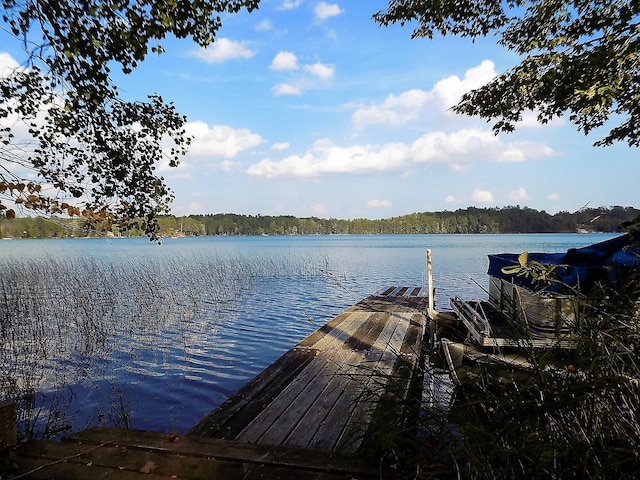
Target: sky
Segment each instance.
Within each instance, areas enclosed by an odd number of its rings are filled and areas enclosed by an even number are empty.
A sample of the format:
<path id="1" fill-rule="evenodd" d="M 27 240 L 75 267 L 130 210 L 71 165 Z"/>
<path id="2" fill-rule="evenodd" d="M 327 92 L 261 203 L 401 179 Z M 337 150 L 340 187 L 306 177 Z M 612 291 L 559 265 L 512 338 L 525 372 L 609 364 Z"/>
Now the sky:
<path id="1" fill-rule="evenodd" d="M 514 133 L 495 136 L 486 120 L 456 115 L 450 111 L 464 93 L 483 84 L 518 62 L 518 57 L 497 45 L 494 38 L 472 40 L 455 38 L 411 39 L 412 25 L 380 27 L 370 17 L 387 6 L 385 0 L 262 0 L 258 11 L 225 15 L 215 42 L 205 50 L 188 40 L 165 39 L 162 44 L 166 52 L 160 56 L 150 55 L 131 75 L 114 74 L 124 99 L 144 100 L 148 94 L 159 94 L 189 119 L 185 129 L 193 138 L 191 150 L 176 169 L 160 164 L 159 171 L 176 196 L 171 211 L 176 215 L 227 213 L 333 218 L 385 218 L 419 212 L 520 205 L 552 213 L 578 210 L 585 206 L 640 206 L 640 164 L 637 151 L 622 143 L 605 148 L 591 146 L 605 134 L 599 130 L 586 137 L 563 117 L 543 126 L 535 122 L 535 115 L 526 116 Z M 0 58 L 11 59 L 19 53 L 0 44 Z"/>

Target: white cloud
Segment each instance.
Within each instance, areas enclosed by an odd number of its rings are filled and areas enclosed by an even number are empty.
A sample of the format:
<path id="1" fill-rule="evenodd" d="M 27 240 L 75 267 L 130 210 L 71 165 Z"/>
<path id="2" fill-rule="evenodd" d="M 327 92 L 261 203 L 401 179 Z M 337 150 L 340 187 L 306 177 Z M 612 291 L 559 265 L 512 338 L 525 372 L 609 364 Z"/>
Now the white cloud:
<path id="1" fill-rule="evenodd" d="M 264 19 L 257 24 L 255 28 L 258 31 L 266 31 L 270 30 L 274 27 L 273 26 L 272 22 L 268 19 Z"/>
<path id="2" fill-rule="evenodd" d="M 522 146 L 517 143 L 504 143 L 489 130 L 463 129 L 452 133 L 438 132 L 430 132 L 408 144 L 399 142 L 379 145 L 354 145 L 345 147 L 337 146 L 327 140 L 318 140 L 310 150 L 301 155 L 292 155 L 280 160 L 264 159 L 247 170 L 250 174 L 269 178 L 278 176 L 313 177 L 329 174 L 358 174 L 388 171 L 406 171 L 416 165 L 430 163 L 447 165 L 455 171 L 465 171 L 465 166 L 480 162 L 498 162 L 502 160 L 504 151 L 510 157 L 518 156 L 524 160 L 555 154 L 550 147 L 529 142 Z"/>
<path id="3" fill-rule="evenodd" d="M 302 4 L 302 0 L 284 0 L 279 8 L 281 10 L 289 10 L 297 8 Z"/>
<path id="4" fill-rule="evenodd" d="M 336 146 L 325 140 L 318 140 L 310 151 L 302 155 L 293 155 L 278 161 L 265 159 L 247 169 L 247 174 L 269 178 L 281 176 L 308 177 L 316 177 L 324 174 L 377 172 L 396 169 L 403 165 L 406 160 L 406 148 L 401 144 L 389 144 L 379 147 L 370 145 L 343 147 Z"/>
<path id="5" fill-rule="evenodd" d="M 520 128 L 541 128 L 547 126 L 560 127 L 566 124 L 565 120 L 560 117 L 555 117 L 545 124 L 540 122 L 537 117 L 539 112 L 537 111 L 525 111 L 522 116 L 522 120 L 516 125 Z"/>
<path id="6" fill-rule="evenodd" d="M 488 83 L 497 76 L 494 63 L 489 60 L 485 60 L 478 65 L 467 70 L 463 78 L 453 75 L 438 81 L 431 90 L 413 89 L 397 94 L 391 94 L 381 102 L 370 105 L 346 104 L 346 108 L 355 108 L 351 121 L 354 128 L 361 129 L 369 125 L 400 125 L 413 120 L 428 112 L 431 117 L 435 114 L 451 116 L 455 115 L 450 109 L 460 102 L 463 95 Z M 523 117 L 517 126 L 528 128 L 539 128 L 545 126 L 537 120 L 537 112 L 533 111 L 523 112 Z M 563 118 L 557 117 L 546 124 L 546 126 L 561 126 L 565 124 Z M 505 157 L 504 161 L 518 161 L 515 159 L 509 159 Z"/>
<path id="7" fill-rule="evenodd" d="M 466 71 L 463 80 L 456 76 L 451 76 L 441 80 L 435 84 L 432 90 L 434 95 L 440 102 L 449 115 L 456 115 L 448 110 L 452 107 L 460 102 L 464 94 L 479 88 L 488 83 L 498 76 L 493 62 L 489 60 L 484 60 L 477 66 Z M 527 111 L 523 113 L 523 119 L 518 123 L 518 127 L 523 128 L 539 128 L 545 126 L 537 120 L 538 111 Z M 546 124 L 548 126 L 562 126 L 565 122 L 561 117 L 556 117 Z"/>
<path id="8" fill-rule="evenodd" d="M 443 104 L 446 109 L 451 107 L 458 103 L 463 95 L 468 92 L 484 85 L 497 76 L 493 62 L 489 60 L 484 60 L 481 64 L 466 71 L 463 80 L 456 76 L 451 76 L 441 80 L 435 84 L 432 90 L 434 94 Z"/>
<path id="9" fill-rule="evenodd" d="M 431 132 L 424 135 L 411 144 L 412 159 L 417 163 L 432 162 L 447 162 L 451 161 L 467 163 L 472 163 L 476 160 L 494 158 L 503 150 L 512 147 L 501 144 L 498 138 L 490 130 L 464 129 L 452 133 L 438 132 Z"/>
<path id="10" fill-rule="evenodd" d="M 376 105 L 366 106 L 360 106 L 353 114 L 351 120 L 353 127 L 360 129 L 367 125 L 374 124 L 399 125 L 414 119 L 418 116 L 424 106 L 432 96 L 428 92 L 418 89 L 414 89 L 403 92 L 399 95 L 390 94 L 382 103 Z"/>
<path id="11" fill-rule="evenodd" d="M 456 115 L 449 109 L 459 102 L 464 94 L 485 85 L 497 76 L 493 61 L 485 60 L 478 65 L 466 71 L 463 78 L 453 75 L 438 81 L 431 90 L 413 89 L 405 91 L 399 94 L 390 94 L 381 102 L 369 105 L 355 104 L 346 104 L 345 107 L 355 109 L 351 119 L 352 126 L 357 129 L 361 129 L 369 125 L 401 125 L 428 114 L 431 119 L 435 115 L 451 116 Z M 545 126 L 537 121 L 537 112 L 524 112 L 522 120 L 518 123 L 518 127 L 537 128 Z M 564 126 L 564 119 L 557 117 L 548 122 L 546 126 Z M 520 161 L 516 158 L 510 158 L 505 155 L 504 161 Z"/>
<path id="12" fill-rule="evenodd" d="M 0 53 L 0 78 L 6 77 L 12 74 L 19 66 L 19 65 L 12 56 L 7 53 Z"/>
<path id="13" fill-rule="evenodd" d="M 515 190 L 511 190 L 509 193 L 509 198 L 514 201 L 526 201 L 530 200 L 530 198 L 526 191 L 524 187 L 519 187 L 519 188 Z"/>
<path id="14" fill-rule="evenodd" d="M 522 141 L 509 143 L 508 147 L 496 155 L 496 160 L 500 162 L 516 163 L 536 158 L 557 156 L 559 154 L 549 146 L 542 144 L 529 141 Z"/>
<path id="15" fill-rule="evenodd" d="M 319 3 L 314 7 L 314 11 L 316 19 L 320 21 L 323 21 L 331 17 L 339 15 L 345 12 L 340 8 L 338 4 L 328 4 L 324 1 Z"/>
<path id="16" fill-rule="evenodd" d="M 461 173 L 466 171 L 470 168 L 469 167 L 468 165 L 463 165 L 455 163 L 454 164 L 450 164 L 450 168 L 455 172 Z"/>
<path id="17" fill-rule="evenodd" d="M 253 57 L 257 53 L 248 47 L 249 43 L 245 41 L 238 42 L 230 40 L 226 38 L 219 38 L 207 48 L 201 48 L 193 53 L 194 56 L 208 63 L 216 63 L 225 61 L 236 58 L 243 58 L 247 59 Z"/>
<path id="18" fill-rule="evenodd" d="M 472 194 L 472 199 L 476 202 L 484 204 L 490 204 L 494 203 L 494 199 L 492 193 L 487 190 L 476 189 Z"/>
<path id="19" fill-rule="evenodd" d="M 281 83 L 272 88 L 273 93 L 277 96 L 284 95 L 302 95 L 303 89 L 313 88 L 317 82 L 311 76 L 317 77 L 322 80 L 328 80 L 332 78 L 335 72 L 334 66 L 318 63 L 304 65 L 304 72 L 310 73 L 310 76 L 299 75 L 294 84 L 290 83 Z M 270 67 L 273 70 L 298 70 L 298 59 L 292 52 L 280 51 L 274 58 Z"/>
<path id="20" fill-rule="evenodd" d="M 450 204 L 454 204 L 458 203 L 458 201 L 454 196 L 450 195 L 449 195 L 444 199 L 445 203 Z"/>
<path id="21" fill-rule="evenodd" d="M 391 202 L 388 200 L 372 199 L 367 201 L 367 206 L 373 208 L 387 208 L 391 206 Z"/>
<path id="22" fill-rule="evenodd" d="M 274 95 L 278 96 L 285 95 L 301 95 L 301 88 L 286 83 L 282 83 L 273 87 L 273 91 Z"/>
<path id="23" fill-rule="evenodd" d="M 304 70 L 324 80 L 327 80 L 333 77 L 335 73 L 335 67 L 318 62 L 314 64 L 309 64 L 304 66 Z"/>
<path id="24" fill-rule="evenodd" d="M 279 151 L 288 149 L 290 146 L 290 144 L 286 142 L 277 142 L 279 143 L 274 143 L 271 147 L 272 151 L 273 150 Z"/>
<path id="25" fill-rule="evenodd" d="M 158 170 L 163 173 L 169 178 L 173 180 L 193 180 L 193 174 L 186 171 L 189 166 L 183 159 L 177 168 L 169 167 L 169 161 L 161 161 Z"/>
<path id="26" fill-rule="evenodd" d="M 560 199 L 560 195 L 556 193 L 551 193 L 546 197 L 550 200 L 555 201 Z"/>
<path id="27" fill-rule="evenodd" d="M 186 158 L 186 162 L 195 159 L 203 159 L 210 160 L 216 158 L 222 158 L 229 159 L 233 158 L 240 152 L 256 146 L 263 142 L 262 136 L 254 133 L 247 129 L 234 129 L 228 126 L 222 125 L 218 125 L 210 126 L 203 122 L 198 121 L 186 123 L 185 130 L 187 135 L 193 138 Z M 223 170 L 228 171 L 234 164 L 227 163 L 222 165 Z"/>
<path id="28" fill-rule="evenodd" d="M 295 54 L 287 51 L 279 51 L 273 59 L 270 68 L 274 70 L 295 70 L 299 68 L 297 62 L 298 60 Z"/>
<path id="29" fill-rule="evenodd" d="M 398 125 L 406 123 L 417 118 L 427 110 L 444 113 L 446 109 L 458 103 L 463 94 L 486 83 L 496 76 L 493 62 L 486 60 L 479 65 L 466 71 L 464 79 L 455 76 L 451 76 L 436 83 L 430 91 L 419 89 L 408 90 L 399 94 L 391 94 L 380 103 L 369 105 L 347 105 L 347 107 L 357 107 L 351 118 L 352 125 L 358 130 L 368 125 L 380 124 L 385 125 Z"/>
<path id="30" fill-rule="evenodd" d="M 411 148 L 413 161 L 417 163 L 432 162 L 442 162 L 449 163 L 457 170 L 464 170 L 464 164 L 474 163 L 478 161 L 518 162 L 544 157 L 550 157 L 558 155 L 552 148 L 546 145 L 533 142 L 514 142 L 504 143 L 489 130 L 469 129 L 463 129 L 451 133 L 439 132 L 431 132 L 424 135 L 412 143 Z"/>
<path id="31" fill-rule="evenodd" d="M 229 160 L 225 160 L 221 162 L 220 162 L 215 166 L 218 171 L 226 173 L 230 173 L 234 170 L 241 165 L 237 162 L 234 162 Z"/>

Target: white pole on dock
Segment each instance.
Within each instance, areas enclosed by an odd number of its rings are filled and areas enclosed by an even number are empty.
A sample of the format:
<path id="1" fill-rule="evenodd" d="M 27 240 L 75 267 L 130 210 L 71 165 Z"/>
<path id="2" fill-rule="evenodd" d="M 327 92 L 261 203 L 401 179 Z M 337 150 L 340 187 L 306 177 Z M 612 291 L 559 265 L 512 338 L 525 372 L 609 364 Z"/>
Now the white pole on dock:
<path id="1" fill-rule="evenodd" d="M 432 254 L 431 249 L 427 249 L 426 253 L 427 261 L 427 277 L 428 299 L 428 310 L 427 315 L 429 323 L 429 340 L 431 349 L 433 350 L 435 346 L 435 317 L 434 306 L 433 289 L 432 266 Z M 429 408 L 432 409 L 434 405 L 435 393 L 435 380 L 432 369 L 429 369 L 427 373 L 429 377 Z"/>
<path id="2" fill-rule="evenodd" d="M 434 308 L 433 287 L 432 268 L 432 259 L 431 250 L 427 249 L 426 253 L 427 257 L 427 276 L 428 298 L 428 312 L 430 316 L 433 312 Z"/>

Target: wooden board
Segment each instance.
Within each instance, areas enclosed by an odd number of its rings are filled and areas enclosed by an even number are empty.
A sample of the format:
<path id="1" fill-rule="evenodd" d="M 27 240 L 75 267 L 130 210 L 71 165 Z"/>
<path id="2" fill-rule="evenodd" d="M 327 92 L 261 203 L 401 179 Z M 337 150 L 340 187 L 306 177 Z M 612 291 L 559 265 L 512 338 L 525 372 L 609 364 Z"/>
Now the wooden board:
<path id="1" fill-rule="evenodd" d="M 68 436 L 62 442 L 32 441 L 19 445 L 16 451 L 21 478 L 36 479 L 96 480 L 101 478 L 128 479 L 156 478 L 203 479 L 318 479 L 335 480 L 349 478 L 380 478 L 376 467 L 356 458 L 298 449 L 256 446 L 221 440 L 196 437 L 175 437 L 153 432 L 104 428 L 93 428 Z"/>
<path id="2" fill-rule="evenodd" d="M 373 417 L 382 397 L 391 398 L 389 387 L 392 378 L 394 387 L 393 398 L 401 402 L 405 400 L 421 360 L 422 342 L 427 321 L 425 314 L 428 300 L 420 287 L 388 287 L 374 296 L 368 297 L 344 311 L 318 330 L 311 334 L 250 382 L 235 395 L 191 429 L 187 434 L 232 440 L 250 444 L 284 446 L 353 454 L 360 450 L 371 426 Z"/>
<path id="3" fill-rule="evenodd" d="M 211 479 L 361 479 L 398 478 L 399 471 L 372 457 L 369 429 L 404 428 L 407 420 L 402 402 L 409 391 L 419 369 L 426 318 L 427 299 L 421 288 L 389 287 L 347 309 L 286 353 L 247 384 L 237 393 L 181 437 L 154 432 L 101 428 L 90 429 L 70 435 L 60 442 L 34 441 L 18 444 L 16 455 L 20 478 L 38 479 L 55 478 L 96 480 L 100 478 L 137 479 L 157 475 L 167 478 Z"/>

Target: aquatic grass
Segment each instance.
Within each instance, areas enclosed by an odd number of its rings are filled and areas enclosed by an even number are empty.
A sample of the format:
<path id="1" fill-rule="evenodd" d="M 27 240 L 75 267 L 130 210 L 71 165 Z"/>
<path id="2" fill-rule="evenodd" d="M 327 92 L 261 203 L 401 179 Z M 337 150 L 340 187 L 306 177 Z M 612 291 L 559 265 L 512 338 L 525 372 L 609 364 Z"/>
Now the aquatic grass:
<path id="1" fill-rule="evenodd" d="M 640 339 L 640 274 L 636 273 L 611 286 L 601 285 L 575 300 L 577 316 L 573 326 L 577 335 L 577 348 L 572 351 L 551 351 L 527 346 L 526 330 L 520 325 L 521 351 L 533 366 L 509 383 L 498 382 L 495 369 L 491 364 L 478 365 L 476 381 L 454 389 L 447 376 L 439 342 L 425 342 L 424 386 L 421 399 L 416 390 L 393 390 L 397 374 L 375 368 L 362 372 L 361 385 L 366 385 L 356 403 L 372 401 L 379 385 L 386 385 L 387 393 L 374 411 L 381 416 L 379 425 L 374 417 L 366 433 L 368 442 L 376 448 L 381 461 L 394 466 L 400 478 L 423 479 L 461 478 L 478 479 L 514 478 L 636 478 L 640 465 Z M 416 421 L 407 428 L 389 428 L 389 420 L 406 418 L 407 413 Z M 514 317 L 515 328 L 522 319 Z"/>
<path id="2" fill-rule="evenodd" d="M 640 278 L 636 272 L 614 285 L 596 287 L 586 295 L 577 295 L 578 313 L 573 326 L 577 335 L 576 350 L 558 352 L 527 347 L 523 350 L 533 367 L 524 372 L 512 383 L 501 384 L 497 382 L 491 364 L 480 368 L 477 381 L 462 388 L 446 419 L 459 427 L 460 441 L 456 443 L 449 462 L 449 476 L 481 479 L 498 478 L 635 478 L 640 464 L 640 372 L 640 361 L 637 357 L 640 334 L 637 302 L 640 297 Z"/>
<path id="3" fill-rule="evenodd" d="M 20 433 L 21 438 L 50 438 L 71 427 L 75 413 L 70 411 L 82 399 L 74 398 L 76 385 L 86 385 L 89 392 L 106 381 L 110 386 L 103 405 L 95 413 L 94 424 L 106 423 L 128 427 L 130 403 L 119 386 L 123 376 L 117 372 L 131 362 L 141 362 L 140 355 L 148 356 L 152 364 L 165 365 L 168 353 L 180 348 L 188 360 L 192 347 L 213 336 L 218 325 L 233 313 L 237 300 L 258 287 L 283 278 L 301 281 L 320 277 L 319 266 L 325 264 L 325 259 L 257 256 L 175 256 L 165 257 L 121 258 L 104 261 L 93 258 L 57 258 L 6 260 L 0 262 L 0 366 L 3 374 L 0 380 L 0 400 L 15 400 L 18 404 Z"/>

